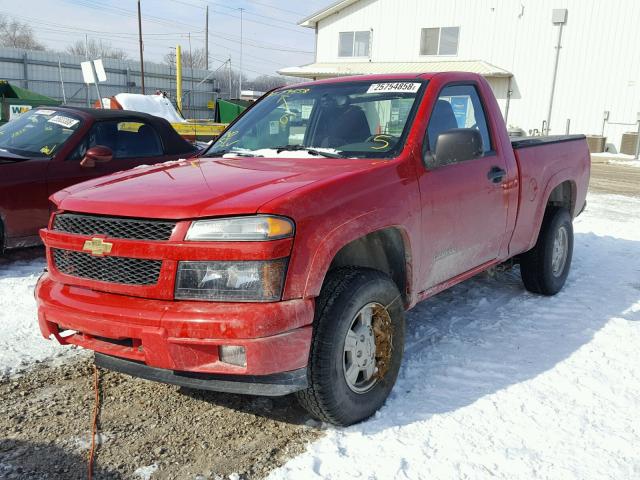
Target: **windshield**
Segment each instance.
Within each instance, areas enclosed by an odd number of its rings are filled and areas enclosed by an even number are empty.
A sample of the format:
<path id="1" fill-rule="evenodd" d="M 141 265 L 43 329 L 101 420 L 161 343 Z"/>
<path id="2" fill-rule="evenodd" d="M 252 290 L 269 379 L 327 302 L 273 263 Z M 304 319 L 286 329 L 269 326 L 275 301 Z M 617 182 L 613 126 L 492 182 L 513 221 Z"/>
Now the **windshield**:
<path id="1" fill-rule="evenodd" d="M 0 126 L 0 148 L 19 155 L 33 157 L 48 157 L 53 155 L 81 125 L 81 119 L 75 115 L 50 109 L 36 109 L 24 113 L 18 118 Z"/>
<path id="2" fill-rule="evenodd" d="M 424 82 L 365 82 L 336 83 L 287 88 L 274 91 L 258 103 L 224 133 L 206 152 L 206 156 L 215 156 L 233 152 L 246 155 L 273 155 L 292 150 L 304 150 L 315 155 L 369 158 L 385 158 L 395 156 L 402 147 L 416 104 L 416 100 L 423 90 Z"/>

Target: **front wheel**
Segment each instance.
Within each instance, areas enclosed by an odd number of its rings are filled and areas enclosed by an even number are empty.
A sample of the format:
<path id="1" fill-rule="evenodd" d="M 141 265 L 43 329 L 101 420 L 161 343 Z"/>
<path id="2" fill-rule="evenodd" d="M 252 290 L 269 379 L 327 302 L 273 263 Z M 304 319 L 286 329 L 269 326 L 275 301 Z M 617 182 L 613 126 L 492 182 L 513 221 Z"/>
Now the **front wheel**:
<path id="1" fill-rule="evenodd" d="M 343 268 L 330 273 L 317 301 L 315 322 L 309 364 L 309 387 L 297 394 L 299 402 L 316 418 L 336 425 L 347 426 L 367 418 L 377 411 L 384 403 L 394 385 L 401 363 L 404 341 L 404 311 L 401 296 L 394 282 L 387 276 L 379 271 L 367 269 Z"/>
<path id="2" fill-rule="evenodd" d="M 526 289 L 532 292 L 545 295 L 554 295 L 560 291 L 564 285 L 570 269 L 573 249 L 573 232 L 571 215 L 566 208 L 550 208 L 546 212 L 536 245 L 522 256 L 520 266 L 522 279 Z"/>

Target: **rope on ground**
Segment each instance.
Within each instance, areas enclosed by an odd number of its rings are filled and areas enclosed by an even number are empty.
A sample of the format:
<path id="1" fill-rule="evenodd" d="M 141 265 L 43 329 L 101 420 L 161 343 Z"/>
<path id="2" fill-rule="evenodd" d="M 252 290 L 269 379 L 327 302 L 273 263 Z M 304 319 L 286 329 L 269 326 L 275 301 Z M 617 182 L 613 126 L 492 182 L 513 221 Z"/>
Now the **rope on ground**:
<path id="1" fill-rule="evenodd" d="M 97 430 L 97 422 L 100 405 L 99 388 L 99 374 L 97 366 L 94 363 L 93 367 L 94 371 L 94 389 L 95 399 L 92 419 L 91 434 L 91 445 L 88 458 L 88 479 L 92 480 L 93 476 L 93 468 L 95 451 Z"/>

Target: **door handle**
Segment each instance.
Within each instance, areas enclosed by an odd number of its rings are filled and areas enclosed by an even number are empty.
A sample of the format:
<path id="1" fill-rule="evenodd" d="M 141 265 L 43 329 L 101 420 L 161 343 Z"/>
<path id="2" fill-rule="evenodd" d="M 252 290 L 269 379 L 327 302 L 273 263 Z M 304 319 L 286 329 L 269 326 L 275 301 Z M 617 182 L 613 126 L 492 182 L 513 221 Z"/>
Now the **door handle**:
<path id="1" fill-rule="evenodd" d="M 487 178 L 493 183 L 497 184 L 501 182 L 505 176 L 507 172 L 503 169 L 497 166 L 493 166 L 489 171 L 487 175 Z"/>

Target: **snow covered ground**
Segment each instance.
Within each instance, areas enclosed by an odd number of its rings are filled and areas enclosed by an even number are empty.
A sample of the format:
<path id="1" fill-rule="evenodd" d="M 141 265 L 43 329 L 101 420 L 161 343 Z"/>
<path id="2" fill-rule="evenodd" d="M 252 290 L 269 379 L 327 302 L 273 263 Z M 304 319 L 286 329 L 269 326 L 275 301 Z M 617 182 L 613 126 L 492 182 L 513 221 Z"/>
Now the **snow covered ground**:
<path id="1" fill-rule="evenodd" d="M 591 156 L 594 161 L 599 161 L 610 164 L 632 166 L 640 168 L 640 160 L 636 160 L 634 156 L 632 155 L 621 154 L 621 153 L 616 154 L 605 152 L 603 153 L 592 153 Z"/>
<path id="2" fill-rule="evenodd" d="M 0 258 L 0 377 L 17 373 L 35 363 L 60 357 L 62 358 L 73 353 L 69 348 L 64 348 L 53 342 L 45 340 L 39 332 L 37 322 L 36 305 L 33 292 L 37 280 L 46 265 L 40 250 L 29 249 L 21 251 L 11 252 L 4 258 Z"/>
<path id="3" fill-rule="evenodd" d="M 549 299 L 524 292 L 517 271 L 491 278 L 480 276 L 422 303 L 409 313 L 406 351 L 400 377 L 385 407 L 371 420 L 346 429 L 328 429 L 328 435 L 310 446 L 307 452 L 272 473 L 269 479 L 483 479 L 488 478 L 523 479 L 638 479 L 640 473 L 640 199 L 606 195 L 590 195 L 587 211 L 577 219 L 573 267 L 564 291 Z"/>
<path id="4" fill-rule="evenodd" d="M 524 292 L 517 271 L 499 274 L 496 278 L 480 276 L 417 306 L 408 315 L 406 352 L 401 375 L 386 406 L 371 420 L 347 429 L 327 428 L 327 436 L 310 446 L 307 452 L 272 473 L 270 479 L 322 479 L 470 479 L 483 478 L 624 479 L 640 478 L 640 230 L 640 198 L 590 194 L 587 212 L 577 219 L 573 267 L 564 291 L 549 299 Z M 45 262 L 35 254 L 13 255 L 0 261 L 0 376 L 57 356 L 65 360 L 73 352 L 41 337 L 37 325 L 33 288 Z"/>

